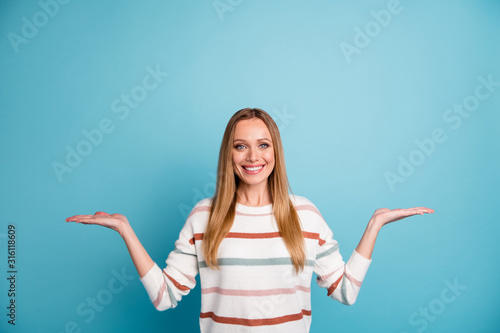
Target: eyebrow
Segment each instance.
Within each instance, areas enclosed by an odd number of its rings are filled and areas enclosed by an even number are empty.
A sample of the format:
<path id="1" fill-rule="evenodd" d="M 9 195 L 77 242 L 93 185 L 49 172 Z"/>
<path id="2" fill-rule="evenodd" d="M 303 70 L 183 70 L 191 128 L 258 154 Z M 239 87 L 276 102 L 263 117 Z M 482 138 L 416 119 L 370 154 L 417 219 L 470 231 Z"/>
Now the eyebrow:
<path id="1" fill-rule="evenodd" d="M 259 138 L 261 139 L 257 139 L 257 141 L 267 141 L 271 142 L 271 140 L 267 138 Z M 242 139 L 234 139 L 233 142 L 241 141 L 242 142 L 246 142 L 246 140 Z"/>

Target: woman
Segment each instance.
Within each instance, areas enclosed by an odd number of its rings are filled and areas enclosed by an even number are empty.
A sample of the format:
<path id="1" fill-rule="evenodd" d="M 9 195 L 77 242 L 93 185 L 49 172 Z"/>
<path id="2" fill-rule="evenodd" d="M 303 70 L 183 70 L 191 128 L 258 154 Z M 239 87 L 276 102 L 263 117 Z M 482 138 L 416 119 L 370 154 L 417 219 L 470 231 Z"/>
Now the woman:
<path id="1" fill-rule="evenodd" d="M 281 140 L 276 124 L 266 112 L 260 109 L 245 108 L 235 113 L 227 125 L 220 149 L 215 197 L 205 199 L 196 204 L 183 227 L 163 270 L 152 260 L 138 239 L 125 216 L 98 212 L 93 215 L 77 215 L 67 218 L 66 222 L 101 225 L 117 231 L 124 240 L 144 286 L 157 311 L 171 308 L 195 286 L 195 277 L 199 272 L 202 289 L 202 305 L 200 317 L 201 332 L 309 332 L 311 320 L 310 286 L 313 272 L 317 274 L 318 285 L 327 289 L 327 295 L 349 306 L 355 302 L 362 282 L 371 262 L 371 257 L 377 235 L 383 225 L 417 214 L 434 213 L 432 209 L 421 207 L 405 209 L 377 209 L 371 218 L 359 243 L 347 263 L 343 261 L 332 232 L 314 205 L 306 198 L 290 195 Z"/>

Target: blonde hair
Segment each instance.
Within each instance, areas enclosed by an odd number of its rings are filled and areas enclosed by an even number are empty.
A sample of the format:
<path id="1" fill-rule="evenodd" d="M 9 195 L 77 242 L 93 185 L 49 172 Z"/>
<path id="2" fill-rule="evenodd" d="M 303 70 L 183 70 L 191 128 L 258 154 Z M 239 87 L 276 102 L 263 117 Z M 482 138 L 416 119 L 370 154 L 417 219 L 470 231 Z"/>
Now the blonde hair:
<path id="1" fill-rule="evenodd" d="M 290 187 L 286 172 L 283 148 L 278 127 L 270 115 L 263 110 L 256 108 L 246 108 L 238 111 L 232 116 L 226 127 L 220 148 L 218 164 L 216 190 L 212 201 L 208 223 L 203 239 L 203 251 L 207 265 L 214 269 L 218 269 L 217 254 L 220 244 L 232 227 L 235 215 L 236 201 L 236 190 L 240 180 L 235 174 L 233 168 L 232 153 L 235 127 L 238 121 L 255 118 L 261 119 L 266 125 L 270 133 L 274 147 L 275 166 L 268 179 L 268 184 L 273 207 L 273 212 L 281 236 L 290 255 L 296 273 L 303 269 L 306 261 L 304 239 L 298 215 L 289 197 L 289 191 Z"/>

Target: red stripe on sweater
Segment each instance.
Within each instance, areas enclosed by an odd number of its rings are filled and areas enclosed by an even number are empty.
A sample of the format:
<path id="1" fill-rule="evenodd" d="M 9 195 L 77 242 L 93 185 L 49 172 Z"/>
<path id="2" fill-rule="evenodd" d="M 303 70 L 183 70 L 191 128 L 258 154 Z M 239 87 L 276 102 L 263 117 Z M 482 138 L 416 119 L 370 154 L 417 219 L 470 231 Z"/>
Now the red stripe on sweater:
<path id="1" fill-rule="evenodd" d="M 278 317 L 272 318 L 254 319 L 250 319 L 231 317 L 225 317 L 219 316 L 211 312 L 201 313 L 199 318 L 209 318 L 218 323 L 227 324 L 247 326 L 264 326 L 281 324 L 292 321 L 301 320 L 305 316 L 311 316 L 311 310 L 302 310 L 300 313 Z"/>
<path id="2" fill-rule="evenodd" d="M 307 210 L 315 213 L 321 217 L 322 218 L 323 218 L 320 212 L 314 206 L 306 204 L 307 205 L 300 205 L 293 207 L 297 210 L 295 211 Z M 200 212 L 210 212 L 211 207 L 209 206 L 201 206 L 194 208 L 190 213 L 188 217 L 188 218 L 195 214 L 199 213 Z M 272 213 L 258 214 L 249 214 L 236 211 L 235 213 L 236 215 L 251 216 L 265 216 L 272 215 Z"/>
<path id="3" fill-rule="evenodd" d="M 165 273 L 168 278 L 172 281 L 176 288 L 178 288 L 180 290 L 185 291 L 190 290 L 190 288 L 181 284 L 169 275 Z"/>
<path id="4" fill-rule="evenodd" d="M 226 238 L 252 239 L 264 239 L 281 237 L 281 234 L 279 232 L 259 233 L 241 233 L 231 232 L 226 235 L 225 239 Z M 310 232 L 302 231 L 303 235 L 305 238 L 317 240 L 320 246 L 326 243 L 326 241 L 320 238 L 319 234 Z M 192 239 L 188 242 L 192 245 L 194 245 L 195 241 L 199 241 L 203 239 L 204 235 L 203 233 L 196 233 Z"/>
<path id="5" fill-rule="evenodd" d="M 340 282 L 340 281 L 344 275 L 343 273 L 328 289 L 328 291 L 327 295 L 330 296 L 331 296 L 337 287 Z"/>

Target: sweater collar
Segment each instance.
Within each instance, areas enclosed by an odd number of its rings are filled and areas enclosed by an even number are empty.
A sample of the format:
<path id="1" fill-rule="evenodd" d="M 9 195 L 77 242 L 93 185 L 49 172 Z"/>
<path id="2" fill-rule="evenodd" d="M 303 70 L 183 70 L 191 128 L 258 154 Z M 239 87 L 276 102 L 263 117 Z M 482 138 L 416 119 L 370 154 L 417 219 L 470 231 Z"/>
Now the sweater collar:
<path id="1" fill-rule="evenodd" d="M 271 204 L 264 206 L 257 206 L 259 207 L 253 206 L 246 206 L 239 203 L 236 203 L 236 211 L 241 213 L 255 215 L 265 214 L 272 213 L 272 209 L 273 205 Z"/>

